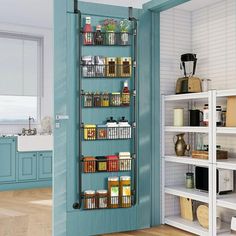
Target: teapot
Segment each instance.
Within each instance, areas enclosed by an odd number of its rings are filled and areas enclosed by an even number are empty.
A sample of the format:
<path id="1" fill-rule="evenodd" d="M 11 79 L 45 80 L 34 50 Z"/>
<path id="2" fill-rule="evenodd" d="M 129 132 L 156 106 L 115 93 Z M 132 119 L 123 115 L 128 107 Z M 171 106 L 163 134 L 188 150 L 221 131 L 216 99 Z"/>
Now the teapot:
<path id="1" fill-rule="evenodd" d="M 182 134 L 177 134 L 177 135 L 173 137 L 173 141 L 175 145 L 175 152 L 177 156 L 185 156 L 185 153 L 188 148 L 186 148 L 190 146 L 188 145 L 186 145 L 184 138 L 185 133 L 180 133 Z M 175 137 L 177 137 L 176 143 L 175 141 Z"/>

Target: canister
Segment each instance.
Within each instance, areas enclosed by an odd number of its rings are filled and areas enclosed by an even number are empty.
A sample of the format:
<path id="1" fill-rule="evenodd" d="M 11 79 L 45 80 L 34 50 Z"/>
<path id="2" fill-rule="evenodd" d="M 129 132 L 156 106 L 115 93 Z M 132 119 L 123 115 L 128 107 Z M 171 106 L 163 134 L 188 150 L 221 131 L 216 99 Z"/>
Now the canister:
<path id="1" fill-rule="evenodd" d="M 118 208 L 119 206 L 119 177 L 108 177 L 108 204 L 109 208 Z"/>
<path id="2" fill-rule="evenodd" d="M 91 190 L 88 190 L 84 191 L 84 209 L 94 209 L 96 208 L 96 204 L 95 191 Z"/>
<path id="3" fill-rule="evenodd" d="M 109 155 L 111 156 L 106 156 L 108 165 L 107 168 L 108 171 L 111 172 L 118 172 L 119 170 L 119 160 L 118 156 L 114 155 Z"/>
<path id="4" fill-rule="evenodd" d="M 131 57 L 119 57 L 118 59 L 117 57 L 118 71 L 118 76 L 123 77 L 131 77 L 132 72 L 132 68 Z"/>
<path id="5" fill-rule="evenodd" d="M 130 139 L 131 137 L 131 125 L 127 122 L 129 121 L 124 118 L 126 117 L 122 117 L 119 121 L 118 126 L 119 139 Z"/>
<path id="6" fill-rule="evenodd" d="M 131 169 L 131 165 L 132 161 L 131 157 L 130 152 L 119 152 L 119 170 L 122 171 L 130 171 Z"/>
<path id="7" fill-rule="evenodd" d="M 84 172 L 87 173 L 92 173 L 96 171 L 96 161 L 95 157 L 89 156 L 91 157 L 84 157 L 83 160 Z"/>
<path id="8" fill-rule="evenodd" d="M 120 203 L 121 207 L 125 208 L 130 207 L 131 207 L 131 177 L 129 176 L 121 176 L 120 179 Z"/>
<path id="9" fill-rule="evenodd" d="M 187 173 L 186 174 L 186 188 L 190 189 L 194 188 L 194 173 L 189 172 Z"/>
<path id="10" fill-rule="evenodd" d="M 97 190 L 96 194 L 97 204 L 96 203 L 97 207 L 98 208 L 107 208 L 108 204 L 107 205 L 108 191 L 106 190 Z"/>
<path id="11" fill-rule="evenodd" d="M 88 125 L 84 125 L 84 139 L 87 140 L 95 140 L 96 138 L 96 125 L 90 124 L 86 124 Z"/>
<path id="12" fill-rule="evenodd" d="M 107 57 L 105 61 L 106 63 L 106 76 L 109 77 L 116 77 L 117 75 L 117 62 L 116 57 Z"/>
<path id="13" fill-rule="evenodd" d="M 119 138 L 118 125 L 116 121 L 116 120 L 113 119 L 113 117 L 110 117 L 110 119 L 108 119 L 106 123 L 107 129 L 107 138 L 110 139 L 117 139 Z"/>
<path id="14" fill-rule="evenodd" d="M 121 106 L 121 93 L 119 92 L 113 92 L 111 95 L 111 102 L 110 100 L 111 106 Z"/>
<path id="15" fill-rule="evenodd" d="M 97 139 L 107 139 L 107 125 L 97 125 Z"/>
<path id="16" fill-rule="evenodd" d="M 104 156 L 97 156 L 96 159 L 96 170 L 99 172 L 106 172 L 107 170 L 107 158 Z"/>
<path id="17" fill-rule="evenodd" d="M 182 108 L 175 108 L 174 111 L 174 126 L 183 126 L 184 122 L 184 109 Z"/>

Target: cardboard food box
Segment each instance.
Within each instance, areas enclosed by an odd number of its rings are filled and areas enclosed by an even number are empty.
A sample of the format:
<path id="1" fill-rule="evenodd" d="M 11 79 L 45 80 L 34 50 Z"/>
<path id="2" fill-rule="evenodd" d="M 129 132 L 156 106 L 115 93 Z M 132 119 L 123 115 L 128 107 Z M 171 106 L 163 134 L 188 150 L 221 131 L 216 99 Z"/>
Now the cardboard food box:
<path id="1" fill-rule="evenodd" d="M 228 97 L 227 100 L 227 105 L 226 122 L 226 127 L 236 127 L 236 96 L 231 96 L 233 97 Z"/>

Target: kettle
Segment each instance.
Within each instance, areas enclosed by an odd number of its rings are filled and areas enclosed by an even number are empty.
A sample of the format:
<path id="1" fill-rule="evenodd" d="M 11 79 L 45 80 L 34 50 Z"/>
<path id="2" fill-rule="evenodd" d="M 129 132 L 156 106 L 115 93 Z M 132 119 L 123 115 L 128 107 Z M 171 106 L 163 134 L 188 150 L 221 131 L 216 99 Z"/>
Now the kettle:
<path id="1" fill-rule="evenodd" d="M 173 141 L 175 145 L 175 152 L 177 156 L 185 156 L 185 153 L 187 149 L 188 144 L 187 146 L 184 139 L 184 137 L 185 133 L 180 133 L 182 134 L 177 134 L 177 135 L 173 137 Z M 176 136 L 177 138 L 176 143 L 175 140 Z"/>

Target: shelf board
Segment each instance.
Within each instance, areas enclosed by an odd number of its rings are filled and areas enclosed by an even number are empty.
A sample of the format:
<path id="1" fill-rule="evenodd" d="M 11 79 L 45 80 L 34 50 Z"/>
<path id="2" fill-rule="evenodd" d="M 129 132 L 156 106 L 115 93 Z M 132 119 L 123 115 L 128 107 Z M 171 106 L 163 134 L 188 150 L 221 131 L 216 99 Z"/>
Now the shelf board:
<path id="1" fill-rule="evenodd" d="M 165 187 L 165 193 L 181 197 L 189 198 L 194 200 L 206 203 L 210 202 L 209 201 L 208 193 L 199 191 L 200 190 L 192 189 L 188 189 L 184 186 L 171 186 L 169 187 Z"/>
<path id="2" fill-rule="evenodd" d="M 200 127 L 188 126 L 178 126 L 180 127 L 174 126 L 165 126 L 165 131 L 168 132 L 179 132 L 194 133 L 208 133 L 209 129 L 208 127 L 204 127 L 198 126 Z"/>
<path id="3" fill-rule="evenodd" d="M 217 205 L 218 207 L 222 207 L 234 210 L 236 210 L 236 193 L 231 193 L 233 194 L 219 195 L 217 198 Z"/>
<path id="4" fill-rule="evenodd" d="M 184 219 L 179 216 L 170 216 L 165 218 L 165 224 L 167 224 L 177 228 L 179 228 L 186 231 L 199 235 L 204 236 L 208 236 L 209 234 L 208 230 L 202 227 L 198 222 L 199 221 L 189 221 Z"/>
<path id="5" fill-rule="evenodd" d="M 221 160 L 217 160 L 216 165 L 217 168 L 228 169 L 232 170 L 236 170 L 236 158 L 228 158 L 230 159 Z"/>
<path id="6" fill-rule="evenodd" d="M 236 134 L 236 127 L 217 127 L 216 131 L 217 131 L 218 134 Z"/>
<path id="7" fill-rule="evenodd" d="M 232 96 L 236 96 L 236 89 L 231 89 L 227 90 L 220 90 L 216 91 L 216 97 L 225 97 Z"/>
<path id="8" fill-rule="evenodd" d="M 180 157 L 178 156 L 164 156 L 166 157 L 162 157 L 164 158 L 166 162 L 171 162 L 183 164 L 188 164 L 192 165 L 203 166 L 208 167 L 209 165 L 209 161 L 207 160 L 198 159 L 187 156 Z"/>
<path id="9" fill-rule="evenodd" d="M 185 94 L 169 95 L 165 95 L 164 97 L 165 101 L 173 101 L 188 100 L 203 99 L 207 99 L 209 95 L 209 93 L 207 92 L 204 92 L 200 93 L 193 93 Z"/>

